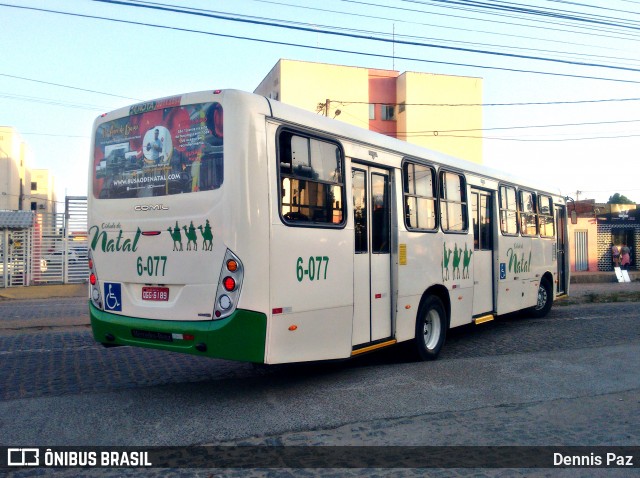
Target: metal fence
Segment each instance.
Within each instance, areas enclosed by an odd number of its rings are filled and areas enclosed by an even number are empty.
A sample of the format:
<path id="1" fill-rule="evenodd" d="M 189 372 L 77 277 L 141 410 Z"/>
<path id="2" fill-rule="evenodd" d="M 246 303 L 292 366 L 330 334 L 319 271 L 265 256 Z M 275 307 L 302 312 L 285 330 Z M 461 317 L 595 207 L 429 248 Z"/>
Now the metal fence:
<path id="1" fill-rule="evenodd" d="M 0 287 L 11 287 L 43 284 L 78 283 L 86 282 L 89 274 L 87 264 L 88 249 L 87 230 L 87 206 L 86 197 L 67 197 L 65 201 L 65 214 L 38 213 L 34 215 L 31 227 L 18 229 L 14 228 L 1 230 L 0 243 Z"/>
<path id="2" fill-rule="evenodd" d="M 28 229 L 13 230 L 3 229 L 0 235 L 0 287 L 8 287 L 25 285 L 29 279 L 29 259 L 31 252 L 30 242 L 31 236 Z"/>

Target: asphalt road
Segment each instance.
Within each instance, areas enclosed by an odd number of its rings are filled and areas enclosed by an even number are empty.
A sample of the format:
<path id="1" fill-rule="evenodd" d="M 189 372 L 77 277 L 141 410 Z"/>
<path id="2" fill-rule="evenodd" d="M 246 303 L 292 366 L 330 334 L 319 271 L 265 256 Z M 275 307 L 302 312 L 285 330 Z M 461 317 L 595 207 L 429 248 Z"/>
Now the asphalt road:
<path id="1" fill-rule="evenodd" d="M 95 343 L 82 321 L 84 298 L 43 301 L 0 301 L 2 323 L 14 322 L 0 334 L 0 446 L 195 445 L 436 445 L 639 446 L 640 440 L 640 302 L 557 304 L 545 320 L 514 315 L 491 323 L 453 330 L 438 361 L 427 363 L 409 362 L 394 348 L 346 362 L 256 368 L 251 365 L 127 347 L 105 349 Z M 428 473 L 435 476 L 493 476 L 488 470 L 452 470 Z M 309 476 L 362 476 L 362 470 L 313 470 Z M 502 470 L 501 476 L 549 476 L 548 471 Z M 630 470 L 589 470 L 589 475 L 614 476 L 638 476 Z M 209 470 L 174 471 L 175 476 L 213 476 Z M 61 328 L 48 326 L 42 316 L 60 313 Z M 286 470 L 262 471 L 256 476 L 298 476 Z M 567 476 L 584 476 L 584 470 L 553 470 Z M 12 472 L 14 476 L 39 476 L 42 470 Z M 224 470 L 227 476 L 247 476 L 247 470 Z M 112 476 L 138 476 L 134 471 L 120 470 Z M 404 470 L 400 475 L 419 476 L 421 471 Z M 72 470 L 57 470 L 64 476 L 75 476 Z M 391 471 L 378 470 L 378 475 L 395 476 Z"/>

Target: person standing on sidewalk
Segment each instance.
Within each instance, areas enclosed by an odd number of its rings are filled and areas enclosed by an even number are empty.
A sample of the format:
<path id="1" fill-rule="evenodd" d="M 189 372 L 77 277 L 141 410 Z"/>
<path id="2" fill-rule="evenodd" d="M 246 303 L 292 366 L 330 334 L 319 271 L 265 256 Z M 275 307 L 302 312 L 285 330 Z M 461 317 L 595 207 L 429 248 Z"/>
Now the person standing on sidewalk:
<path id="1" fill-rule="evenodd" d="M 617 246 L 612 243 L 611 244 L 611 252 L 613 264 L 614 269 L 615 268 L 620 266 L 620 250 Z"/>
<path id="2" fill-rule="evenodd" d="M 629 269 L 630 261 L 630 249 L 627 245 L 623 245 L 621 251 L 621 265 L 622 269 L 627 270 Z"/>

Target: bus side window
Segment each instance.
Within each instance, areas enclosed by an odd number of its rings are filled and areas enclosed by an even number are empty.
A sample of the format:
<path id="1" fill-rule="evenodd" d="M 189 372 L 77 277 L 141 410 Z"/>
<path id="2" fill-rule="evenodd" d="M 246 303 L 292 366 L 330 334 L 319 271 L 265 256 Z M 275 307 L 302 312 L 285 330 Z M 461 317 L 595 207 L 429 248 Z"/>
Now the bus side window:
<path id="1" fill-rule="evenodd" d="M 335 143 L 293 133 L 286 130 L 280 133 L 278 154 L 280 190 L 280 213 L 285 223 L 290 224 L 308 225 L 313 224 L 342 225 L 344 221 L 344 199 L 343 156 L 341 148 Z"/>
<path id="2" fill-rule="evenodd" d="M 468 230 L 468 221 L 466 191 L 466 186 L 464 177 L 460 174 L 444 171 L 440 171 L 440 214 L 442 229 L 446 232 L 462 232 Z"/>
<path id="3" fill-rule="evenodd" d="M 500 221 L 501 231 L 503 235 L 518 235 L 517 211 L 516 192 L 515 187 L 507 186 L 500 186 Z"/>
<path id="4" fill-rule="evenodd" d="M 553 211 L 554 213 L 552 198 L 545 195 L 539 195 L 539 223 L 540 235 L 546 237 L 552 237 L 555 235 L 554 220 Z"/>
<path id="5" fill-rule="evenodd" d="M 537 235 L 537 210 L 535 197 L 535 193 L 527 191 L 520 190 L 520 229 L 523 236 L 533 236 Z"/>
<path id="6" fill-rule="evenodd" d="M 407 229 L 414 230 L 434 230 L 437 228 L 436 215 L 436 209 L 435 172 L 433 168 L 406 161 L 403 166 L 403 184 L 405 215 L 405 220 Z"/>

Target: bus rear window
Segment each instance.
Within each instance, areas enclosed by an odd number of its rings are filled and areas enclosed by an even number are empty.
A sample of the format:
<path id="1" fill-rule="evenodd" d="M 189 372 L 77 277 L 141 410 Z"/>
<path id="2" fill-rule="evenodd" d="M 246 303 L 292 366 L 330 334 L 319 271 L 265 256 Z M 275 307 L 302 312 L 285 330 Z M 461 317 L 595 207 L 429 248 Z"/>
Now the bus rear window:
<path id="1" fill-rule="evenodd" d="M 171 107 L 149 111 L 104 123 L 98 126 L 95 132 L 95 146 L 93 162 L 93 193 L 96 198 L 109 199 L 150 197 L 218 189 L 223 183 L 223 111 L 220 102 L 206 103 Z"/>

